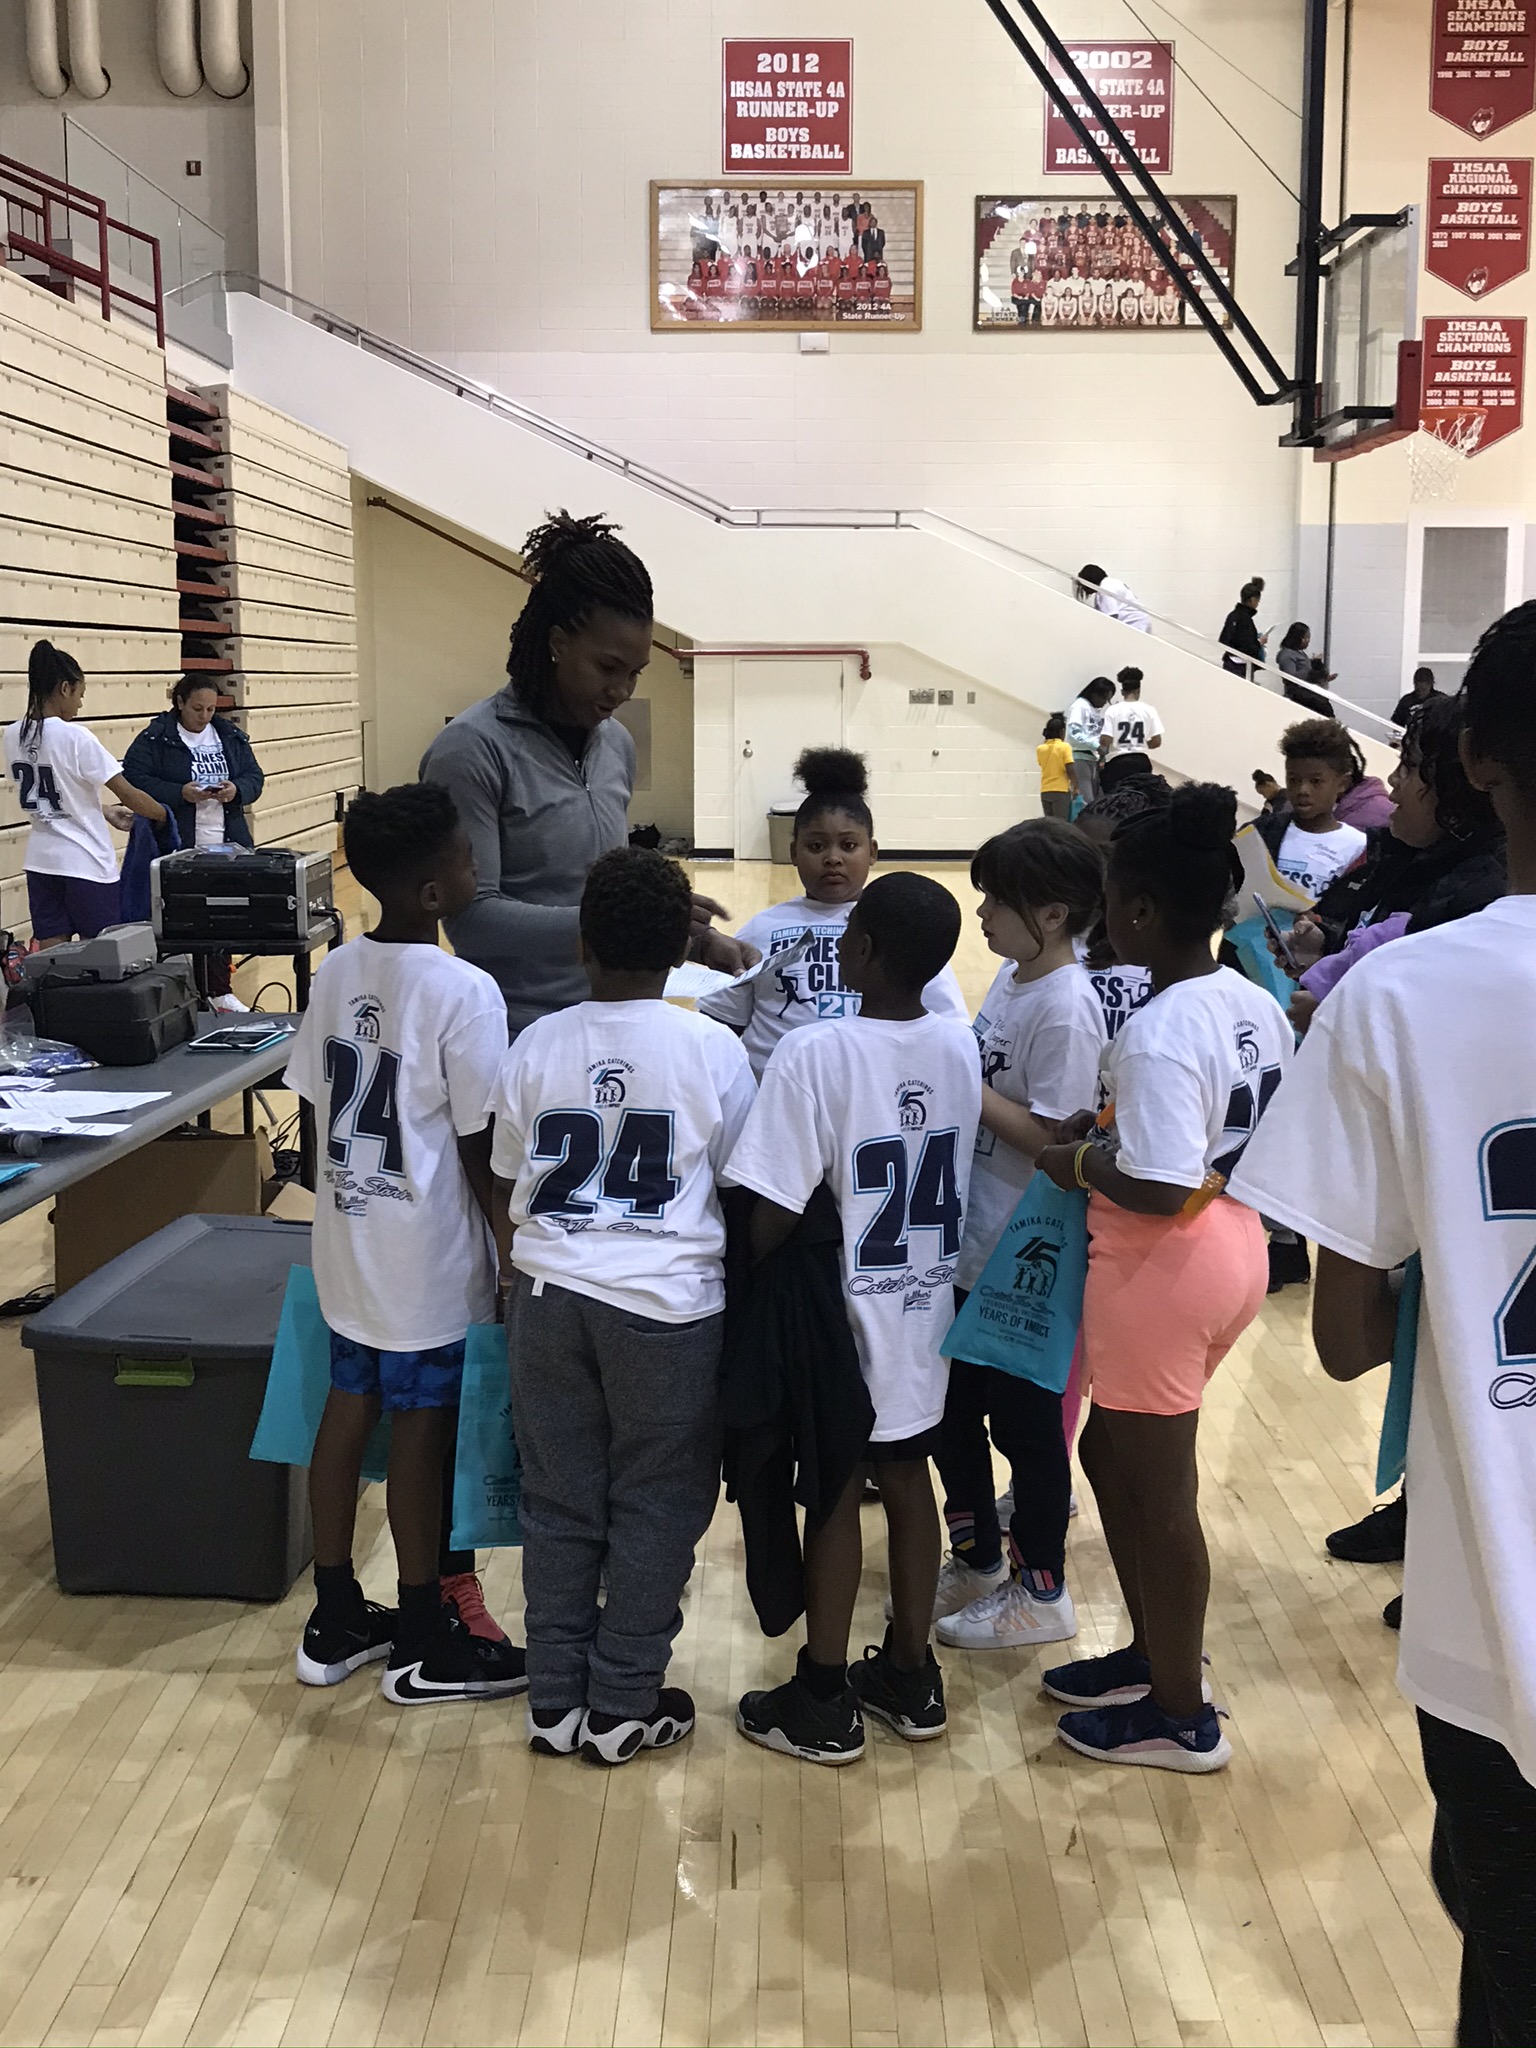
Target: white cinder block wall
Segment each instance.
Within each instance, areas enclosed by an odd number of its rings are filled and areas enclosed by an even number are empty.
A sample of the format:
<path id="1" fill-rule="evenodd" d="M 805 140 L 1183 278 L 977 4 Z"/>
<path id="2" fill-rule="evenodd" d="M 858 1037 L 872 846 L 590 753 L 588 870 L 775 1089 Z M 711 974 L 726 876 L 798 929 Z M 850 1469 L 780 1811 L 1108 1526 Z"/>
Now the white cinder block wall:
<path id="1" fill-rule="evenodd" d="M 1042 178 L 1042 95 L 980 0 L 846 0 L 835 10 L 804 0 L 450 0 L 285 0 L 294 288 L 309 298 L 454 364 L 618 449 L 738 503 L 929 504 L 1069 568 L 1095 558 L 1125 576 L 1155 610 L 1214 633 L 1242 580 L 1267 574 L 1274 617 L 1288 616 L 1299 459 L 1275 446 L 1284 420 L 1252 406 L 1203 334 L 972 333 L 973 201 L 979 193 L 1096 191 L 1095 180 Z M 721 38 L 834 31 L 855 38 L 854 173 L 925 182 L 925 328 L 920 336 L 836 335 L 827 357 L 800 357 L 794 335 L 652 335 L 649 331 L 648 183 L 652 178 L 719 179 Z M 1191 88 L 1177 86 L 1172 192 L 1238 196 L 1236 279 L 1249 309 L 1282 351 L 1289 343 L 1295 203 Z M 1215 53 L 1156 17 L 1225 116 L 1294 184 L 1298 123 L 1215 51 L 1295 104 L 1301 14 L 1290 0 L 1190 0 L 1180 11 Z M 1051 17 L 1069 35 L 1140 34 L 1117 0 L 1059 0 Z M 784 638 L 795 638 L 793 590 L 786 594 Z"/>

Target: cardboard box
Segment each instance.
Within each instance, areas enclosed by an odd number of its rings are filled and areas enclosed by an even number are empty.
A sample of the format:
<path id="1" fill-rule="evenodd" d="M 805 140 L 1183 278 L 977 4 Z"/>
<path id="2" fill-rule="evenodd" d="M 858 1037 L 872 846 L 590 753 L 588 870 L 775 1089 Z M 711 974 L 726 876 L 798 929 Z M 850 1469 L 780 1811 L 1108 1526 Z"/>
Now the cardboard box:
<path id="1" fill-rule="evenodd" d="M 260 1215 L 263 1183 L 272 1171 L 270 1144 L 263 1132 L 254 1136 L 193 1129 L 166 1135 L 64 1190 L 57 1198 L 54 1213 L 55 1286 L 59 1294 L 177 1218 L 188 1214 Z"/>

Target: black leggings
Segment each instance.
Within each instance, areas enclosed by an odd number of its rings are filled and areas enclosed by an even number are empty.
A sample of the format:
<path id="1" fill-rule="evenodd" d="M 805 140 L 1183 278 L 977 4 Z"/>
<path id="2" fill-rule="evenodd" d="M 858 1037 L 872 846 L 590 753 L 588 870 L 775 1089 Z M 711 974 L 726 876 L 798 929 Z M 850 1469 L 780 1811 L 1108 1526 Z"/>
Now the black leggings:
<path id="1" fill-rule="evenodd" d="M 1070 1461 L 1063 1431 L 1063 1398 L 1029 1381 L 991 1367 L 955 1360 L 951 1365 L 937 1464 L 945 1490 L 944 1508 L 951 1546 L 975 1569 L 994 1568 L 1003 1554 L 988 1436 L 1008 1462 L 1013 1475 L 1014 1511 L 1010 1529 L 1012 1561 L 1021 1571 L 1047 1573 L 1059 1585 L 1064 1577 L 1065 1545 L 1070 1509 Z"/>
<path id="2" fill-rule="evenodd" d="M 1494 1741 L 1418 1711 L 1422 1756 L 1436 1807 L 1430 1871 L 1442 1903 L 1463 1938 L 1457 2048 L 1525 2048 L 1536 2039 L 1536 1787 L 1522 1776 L 1509 1752 Z"/>

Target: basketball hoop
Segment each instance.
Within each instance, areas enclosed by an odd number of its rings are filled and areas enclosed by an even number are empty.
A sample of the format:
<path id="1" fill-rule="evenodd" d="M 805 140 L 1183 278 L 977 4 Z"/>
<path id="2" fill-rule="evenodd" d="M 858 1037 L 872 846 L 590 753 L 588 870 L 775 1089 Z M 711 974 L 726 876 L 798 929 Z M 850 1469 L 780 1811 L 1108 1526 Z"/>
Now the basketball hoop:
<path id="1" fill-rule="evenodd" d="M 1431 427 L 1423 424 L 1407 441 L 1411 493 L 1414 503 L 1454 500 L 1464 463 L 1479 447 L 1487 418 L 1486 411 L 1447 414 Z"/>

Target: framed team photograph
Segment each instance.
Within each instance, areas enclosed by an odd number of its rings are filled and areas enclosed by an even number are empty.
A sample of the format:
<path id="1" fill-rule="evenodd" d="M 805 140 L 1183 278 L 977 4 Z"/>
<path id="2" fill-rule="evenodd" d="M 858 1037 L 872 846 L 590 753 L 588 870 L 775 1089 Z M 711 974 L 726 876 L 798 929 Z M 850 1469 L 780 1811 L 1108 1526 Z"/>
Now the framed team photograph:
<path id="1" fill-rule="evenodd" d="M 654 332 L 728 330 L 739 332 L 862 328 L 911 333 L 921 328 L 923 185 L 876 181 L 787 185 L 738 180 L 711 184 L 651 183 L 651 327 Z"/>
<path id="2" fill-rule="evenodd" d="M 976 281 L 973 325 L 976 331 L 1043 331 L 1057 327 L 1085 331 L 1172 330 L 1201 323 L 1119 202 L 1107 195 L 1013 197 L 983 196 L 976 199 Z M 1234 197 L 1171 197 L 1170 203 L 1229 288 L 1234 280 L 1236 201 Z M 1227 326 L 1231 320 L 1215 305 L 1192 260 L 1164 233 L 1180 267 Z"/>

